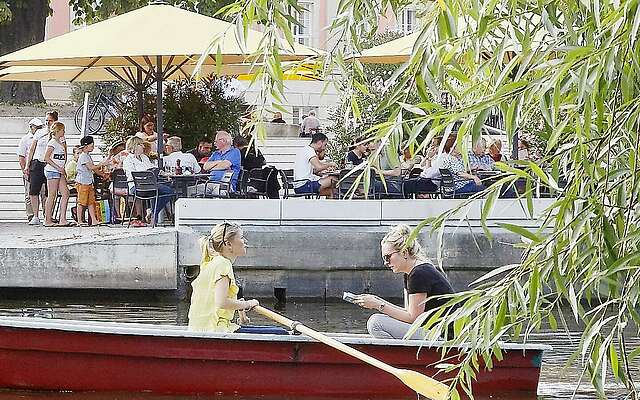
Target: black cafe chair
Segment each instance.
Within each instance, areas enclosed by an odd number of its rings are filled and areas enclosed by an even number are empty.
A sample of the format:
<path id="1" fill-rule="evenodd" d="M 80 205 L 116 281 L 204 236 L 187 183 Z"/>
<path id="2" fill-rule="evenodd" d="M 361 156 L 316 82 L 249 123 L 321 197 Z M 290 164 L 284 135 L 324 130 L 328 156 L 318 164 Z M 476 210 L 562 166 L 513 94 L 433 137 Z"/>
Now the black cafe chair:
<path id="1" fill-rule="evenodd" d="M 294 183 L 298 181 L 294 180 L 294 169 L 284 169 L 280 171 L 283 181 L 284 193 L 284 198 L 288 198 L 303 197 L 308 199 L 313 198 L 318 198 L 320 197 L 318 193 L 310 192 L 295 193 Z"/>
<path id="2" fill-rule="evenodd" d="M 159 186 L 156 174 L 152 171 L 131 172 L 133 178 L 135 191 L 133 201 L 135 205 L 136 200 L 146 201 L 148 202 L 153 200 L 154 208 L 153 206 L 152 216 L 153 226 L 154 228 L 157 222 L 155 217 L 157 209 L 158 199 L 164 197 L 168 197 L 175 198 L 175 193 L 159 195 Z M 129 213 L 129 218 L 128 227 L 130 227 L 133 207 Z"/>

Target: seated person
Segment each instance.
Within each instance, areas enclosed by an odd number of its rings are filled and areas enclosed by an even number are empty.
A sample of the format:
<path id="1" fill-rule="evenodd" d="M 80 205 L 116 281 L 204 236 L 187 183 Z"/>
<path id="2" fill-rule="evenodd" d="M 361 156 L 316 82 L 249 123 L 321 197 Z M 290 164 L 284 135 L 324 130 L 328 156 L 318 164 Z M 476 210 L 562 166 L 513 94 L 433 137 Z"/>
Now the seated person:
<path id="1" fill-rule="evenodd" d="M 519 139 L 518 142 L 518 159 L 521 160 L 530 160 L 530 145 L 528 141 L 524 139 Z"/>
<path id="2" fill-rule="evenodd" d="M 503 162 L 505 161 L 505 157 L 501 154 L 502 145 L 502 141 L 499 139 L 494 139 L 489 146 L 488 150 L 488 154 L 494 161 L 495 162 Z"/>
<path id="3" fill-rule="evenodd" d="M 474 145 L 472 150 L 469 154 L 469 162 L 471 171 L 475 171 L 482 170 L 489 171 L 493 170 L 495 162 L 491 156 L 486 153 L 486 142 L 484 138 L 480 138 Z"/>
<path id="4" fill-rule="evenodd" d="M 442 138 L 437 137 L 432 139 L 429 147 L 426 151 L 425 156 L 421 161 L 420 168 L 422 169 L 418 177 L 405 180 L 404 185 L 404 190 L 405 194 L 434 193 L 438 191 L 440 183 L 440 174 L 439 170 L 440 166 L 439 162 L 441 155 L 439 152 L 439 148 Z M 455 143 L 455 138 L 451 137 L 450 143 L 446 144 L 443 149 L 447 154 L 450 150 L 451 146 Z"/>
<path id="5" fill-rule="evenodd" d="M 375 190 L 377 194 L 398 194 L 402 193 L 402 179 L 401 175 L 402 171 L 402 165 L 393 166 L 391 162 L 390 158 L 385 149 L 379 149 L 380 143 L 379 141 L 373 141 L 368 147 L 374 158 L 373 166 L 375 170 L 374 180 Z M 384 183 L 380 176 L 384 177 Z"/>
<path id="6" fill-rule="evenodd" d="M 190 153 L 195 157 L 199 164 L 204 164 L 210 157 L 212 152 L 213 144 L 209 138 L 205 137 L 199 140 L 199 142 L 197 147 L 188 151 Z"/>
<path id="7" fill-rule="evenodd" d="M 167 154 L 163 159 L 164 166 L 170 168 L 176 168 L 178 159 L 180 161 L 180 165 L 183 170 L 184 171 L 188 169 L 193 173 L 201 173 L 201 167 L 194 156 L 191 153 L 182 153 L 182 142 L 180 137 L 173 136 L 168 138 L 167 142 L 165 147 Z"/>
<path id="8" fill-rule="evenodd" d="M 235 136 L 233 139 L 233 146 L 240 151 L 242 168 L 247 171 L 257 168 L 262 168 L 266 163 L 264 156 L 251 139 L 240 134 Z M 249 145 L 251 141 L 251 147 Z"/>
<path id="9" fill-rule="evenodd" d="M 381 245 L 381 252 L 384 263 L 396 274 L 402 274 L 404 278 L 404 306 L 399 306 L 372 294 L 361 294 L 356 296 L 354 303 L 364 308 L 378 311 L 367 320 L 367 329 L 370 335 L 376 338 L 393 339 L 402 339 L 419 316 L 425 312 L 442 307 L 448 302 L 448 298 L 441 298 L 437 296 L 453 295 L 455 292 L 447 278 L 426 256 L 418 240 L 411 240 L 411 228 L 406 225 L 399 225 L 391 228 L 382 240 Z M 409 339 L 423 339 L 424 334 L 419 328 Z M 449 339 L 453 333 L 450 328 L 446 335 Z"/>
<path id="10" fill-rule="evenodd" d="M 272 123 L 280 123 L 285 124 L 286 122 L 283 118 L 282 113 L 280 112 L 275 112 L 273 116 Z"/>
<path id="11" fill-rule="evenodd" d="M 332 176 L 321 177 L 320 174 L 326 171 L 330 171 L 336 168 L 336 164 L 332 162 L 325 162 L 320 160 L 317 153 L 324 153 L 328 142 L 327 136 L 322 133 L 314 133 L 312 137 L 310 145 L 305 147 L 298 152 L 295 163 L 294 172 L 294 180 L 293 184 L 295 193 L 314 193 L 330 197 L 332 196 L 333 188 L 337 178 Z"/>
<path id="12" fill-rule="evenodd" d="M 368 146 L 365 142 L 366 138 L 365 137 L 361 137 L 356 140 L 356 144 L 352 147 L 354 148 L 348 152 L 346 158 L 346 162 L 350 163 L 354 166 L 358 166 L 365 160 L 368 155 Z"/>
<path id="13" fill-rule="evenodd" d="M 132 173 L 149 170 L 155 168 L 155 166 L 144 153 L 145 145 L 143 140 L 136 136 L 132 136 L 127 142 L 127 150 L 129 154 L 123 161 L 123 168 L 126 174 L 129 185 L 130 193 L 135 193 L 135 186 Z M 155 206 L 155 213 L 152 217 L 152 211 L 147 209 L 146 220 L 149 223 L 157 221 L 158 215 L 171 200 L 170 194 L 174 194 L 174 190 L 169 185 L 158 183 L 158 194 L 163 197 L 159 197 L 157 206 Z M 134 224 L 139 226 L 139 223 Z"/>
<path id="14" fill-rule="evenodd" d="M 440 159 L 440 168 L 450 170 L 454 177 L 454 188 L 456 194 L 463 194 L 467 193 L 472 194 L 484 190 L 485 188 L 481 180 L 478 176 L 468 173 L 465 168 L 461 155 L 456 146 L 452 145 L 449 153 L 443 155 Z M 452 134 L 455 143 L 456 134 Z"/>
<path id="15" fill-rule="evenodd" d="M 239 288 L 234 275 L 233 264 L 237 258 L 245 256 L 247 250 L 243 232 L 240 226 L 234 223 L 224 222 L 217 225 L 211 230 L 211 234 L 200 240 L 202 252 L 199 275 L 192 283 L 192 293 L 189 311 L 189 331 L 196 332 L 227 332 L 277 334 L 288 334 L 285 329 L 273 326 L 247 326 L 250 322 L 245 312 L 260 304 L 256 299 L 238 299 Z M 237 311 L 238 313 L 237 323 L 232 322 Z"/>
<path id="16" fill-rule="evenodd" d="M 230 189 L 233 193 L 236 189 L 237 183 L 241 168 L 241 156 L 240 151 L 236 148 L 232 147 L 232 136 L 227 132 L 222 130 L 217 132 L 214 142 L 217 150 L 213 152 L 209 159 L 204 165 L 203 169 L 210 172 L 209 180 L 220 182 L 227 171 L 233 171 L 230 185 Z M 220 195 L 221 184 L 217 183 L 209 183 L 207 184 L 198 184 L 195 188 L 197 193 L 203 193 L 206 195 Z"/>

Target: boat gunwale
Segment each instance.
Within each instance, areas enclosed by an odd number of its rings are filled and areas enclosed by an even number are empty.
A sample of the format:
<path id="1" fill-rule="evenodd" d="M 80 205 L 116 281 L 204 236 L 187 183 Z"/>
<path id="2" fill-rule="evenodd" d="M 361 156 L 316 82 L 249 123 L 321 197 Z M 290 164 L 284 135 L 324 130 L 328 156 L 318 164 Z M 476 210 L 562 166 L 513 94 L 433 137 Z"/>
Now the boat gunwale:
<path id="1" fill-rule="evenodd" d="M 1 316 L 0 321 L 0 327 L 27 329 L 39 329 L 72 332 L 141 336 L 167 338 L 185 338 L 219 340 L 240 340 L 270 342 L 289 342 L 293 343 L 306 342 L 315 343 L 315 339 L 302 335 L 285 335 L 263 334 L 207 332 L 189 332 L 185 326 L 118 322 L 106 321 L 88 321 L 26 317 Z M 324 333 L 347 345 L 402 346 L 406 347 L 441 348 L 445 342 L 441 340 L 437 341 L 385 339 L 374 338 L 368 335 L 347 333 Z M 499 345 L 502 350 L 545 351 L 553 350 L 551 346 L 545 344 L 529 343 L 512 343 L 499 341 Z M 455 346 L 461 350 L 468 346 Z"/>

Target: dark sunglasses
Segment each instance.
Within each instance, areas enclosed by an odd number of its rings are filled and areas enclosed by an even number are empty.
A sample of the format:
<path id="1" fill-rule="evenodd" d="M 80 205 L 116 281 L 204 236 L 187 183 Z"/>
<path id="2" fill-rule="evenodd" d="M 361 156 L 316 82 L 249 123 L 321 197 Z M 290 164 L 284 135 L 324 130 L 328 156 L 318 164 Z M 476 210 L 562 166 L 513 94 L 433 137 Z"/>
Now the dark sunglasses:
<path id="1" fill-rule="evenodd" d="M 228 226 L 232 225 L 226 221 L 224 221 L 223 224 L 224 228 L 223 229 L 222 241 L 221 244 L 224 245 L 227 243 L 226 238 L 226 234 L 227 226 Z"/>
<path id="2" fill-rule="evenodd" d="M 391 256 L 394 254 L 399 253 L 399 251 L 394 251 L 394 252 L 386 254 L 382 256 L 383 261 L 387 264 L 389 264 Z"/>

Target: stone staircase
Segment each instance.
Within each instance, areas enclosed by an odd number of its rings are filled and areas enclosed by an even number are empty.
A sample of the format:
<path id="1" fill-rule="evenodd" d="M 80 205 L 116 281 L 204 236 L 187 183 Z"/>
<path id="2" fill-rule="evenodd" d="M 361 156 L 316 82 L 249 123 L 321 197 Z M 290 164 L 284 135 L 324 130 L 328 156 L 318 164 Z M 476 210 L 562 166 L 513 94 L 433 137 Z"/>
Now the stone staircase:
<path id="1" fill-rule="evenodd" d="M 24 191 L 22 177 L 16 152 L 19 141 L 28 129 L 28 121 L 33 117 L 0 117 L 0 221 L 26 221 L 24 206 Z M 309 144 L 310 138 L 301 138 L 286 139 L 274 138 L 258 142 L 258 147 L 263 153 L 268 163 L 280 169 L 292 169 L 295 161 L 295 156 L 299 149 Z M 59 120 L 65 124 L 68 147 L 69 151 L 80 142 L 80 135 L 75 126 L 72 118 L 63 118 Z M 100 138 L 96 136 L 96 150 L 93 155 L 94 161 L 99 161 L 102 157 L 98 149 L 101 145 Z M 45 116 L 39 116 L 43 121 Z"/>
<path id="2" fill-rule="evenodd" d="M 33 117 L 0 117 L 0 171 L 3 171 L 0 175 L 0 221 L 22 221 L 26 220 L 24 201 L 24 191 L 21 173 L 16 152 L 20 140 L 28 130 L 28 121 Z M 79 145 L 80 135 L 75 126 L 72 118 L 61 118 L 60 122 L 64 123 L 66 132 L 65 136 L 68 144 L 69 152 L 75 145 Z M 41 118 L 44 123 L 44 116 L 37 116 Z"/>

